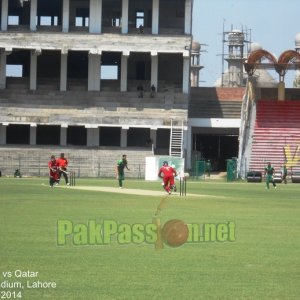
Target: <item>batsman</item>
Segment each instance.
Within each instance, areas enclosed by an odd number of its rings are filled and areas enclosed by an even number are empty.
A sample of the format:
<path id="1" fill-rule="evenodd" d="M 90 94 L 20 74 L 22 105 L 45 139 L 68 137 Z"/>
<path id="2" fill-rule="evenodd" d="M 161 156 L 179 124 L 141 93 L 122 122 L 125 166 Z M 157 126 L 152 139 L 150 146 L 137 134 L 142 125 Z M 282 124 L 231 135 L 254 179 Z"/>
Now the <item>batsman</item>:
<path id="1" fill-rule="evenodd" d="M 70 185 L 68 179 L 68 171 L 67 173 L 68 160 L 65 158 L 64 153 L 61 153 L 60 157 L 57 161 L 59 173 L 59 182 L 62 174 L 63 175 L 65 180 L 66 185 Z"/>
<path id="2" fill-rule="evenodd" d="M 167 161 L 163 161 L 163 166 L 159 169 L 158 176 L 159 177 L 163 179 L 163 186 L 166 192 L 170 195 L 172 191 L 176 192 L 176 188 L 174 178 L 177 174 L 176 169 L 170 166 L 169 166 Z"/>

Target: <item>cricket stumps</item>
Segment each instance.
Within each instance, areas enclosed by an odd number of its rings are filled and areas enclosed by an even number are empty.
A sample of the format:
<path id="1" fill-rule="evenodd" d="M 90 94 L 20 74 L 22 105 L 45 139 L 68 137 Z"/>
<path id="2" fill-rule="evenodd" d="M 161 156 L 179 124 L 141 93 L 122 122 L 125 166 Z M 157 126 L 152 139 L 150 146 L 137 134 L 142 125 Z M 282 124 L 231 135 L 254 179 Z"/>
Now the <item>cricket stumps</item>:
<path id="1" fill-rule="evenodd" d="M 76 184 L 76 175 L 74 171 L 70 171 L 69 174 L 70 186 L 75 186 Z"/>

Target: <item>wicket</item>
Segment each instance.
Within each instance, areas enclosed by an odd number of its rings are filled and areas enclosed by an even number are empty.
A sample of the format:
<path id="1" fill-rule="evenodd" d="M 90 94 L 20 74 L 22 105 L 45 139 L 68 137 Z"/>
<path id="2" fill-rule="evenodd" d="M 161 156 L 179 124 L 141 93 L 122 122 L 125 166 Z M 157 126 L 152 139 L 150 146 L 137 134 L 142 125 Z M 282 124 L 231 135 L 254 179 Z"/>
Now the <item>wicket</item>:
<path id="1" fill-rule="evenodd" d="M 180 196 L 186 196 L 186 177 L 184 176 L 185 177 L 180 177 Z"/>
<path id="2" fill-rule="evenodd" d="M 75 178 L 76 176 L 74 171 L 71 171 L 69 172 L 70 186 L 75 186 L 76 182 L 75 183 Z"/>

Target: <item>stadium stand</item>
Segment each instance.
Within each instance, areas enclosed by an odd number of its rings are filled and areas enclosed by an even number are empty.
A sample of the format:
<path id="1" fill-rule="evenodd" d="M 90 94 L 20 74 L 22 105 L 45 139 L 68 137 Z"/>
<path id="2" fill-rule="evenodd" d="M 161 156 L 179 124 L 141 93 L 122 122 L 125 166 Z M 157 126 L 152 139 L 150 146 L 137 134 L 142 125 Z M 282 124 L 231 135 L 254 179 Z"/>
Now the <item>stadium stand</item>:
<path id="1" fill-rule="evenodd" d="M 261 100 L 257 102 L 257 110 L 256 121 L 253 138 L 251 159 L 250 162 L 249 170 L 253 170 L 262 171 L 269 160 L 277 171 L 279 171 L 286 159 L 287 163 L 287 168 L 292 167 L 293 162 L 298 156 L 298 145 L 300 141 L 300 101 L 289 100 L 285 101 Z"/>

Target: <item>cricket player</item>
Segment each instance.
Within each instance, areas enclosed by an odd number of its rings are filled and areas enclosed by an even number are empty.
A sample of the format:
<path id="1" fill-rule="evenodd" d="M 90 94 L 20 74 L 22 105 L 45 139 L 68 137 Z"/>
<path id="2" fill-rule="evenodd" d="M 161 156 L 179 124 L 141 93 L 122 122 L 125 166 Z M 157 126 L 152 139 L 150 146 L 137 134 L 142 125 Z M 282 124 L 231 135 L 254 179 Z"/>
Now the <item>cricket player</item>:
<path id="1" fill-rule="evenodd" d="M 124 169 L 126 168 L 129 172 L 130 170 L 127 165 L 128 164 L 127 159 L 127 155 L 123 154 L 125 155 L 122 155 L 122 159 L 118 160 L 117 163 L 115 170 L 116 176 L 116 177 L 118 180 L 119 184 L 119 188 L 122 188 L 123 186 L 123 180 L 125 180 Z"/>
<path id="2" fill-rule="evenodd" d="M 65 158 L 64 153 L 61 153 L 60 157 L 57 161 L 58 167 L 58 181 L 60 181 L 61 175 L 63 175 L 65 180 L 66 185 L 70 185 L 68 181 L 68 174 L 67 172 L 68 160 Z"/>
<path id="3" fill-rule="evenodd" d="M 53 188 L 53 186 L 55 183 L 57 184 L 59 180 L 58 167 L 58 165 L 54 155 L 52 155 L 49 162 L 48 161 L 49 173 L 49 179 L 50 187 Z"/>
<path id="4" fill-rule="evenodd" d="M 159 177 L 163 179 L 163 186 L 167 193 L 170 195 L 172 190 L 176 192 L 176 188 L 174 178 L 174 177 L 178 175 L 174 167 L 169 166 L 167 161 L 163 161 L 163 166 L 159 169 L 158 176 Z"/>
<path id="5" fill-rule="evenodd" d="M 276 183 L 274 181 L 273 176 L 275 172 L 275 170 L 271 164 L 271 162 L 268 162 L 267 166 L 265 168 L 266 184 L 266 188 L 269 189 L 269 184 L 271 181 L 275 189 L 277 188 Z"/>

